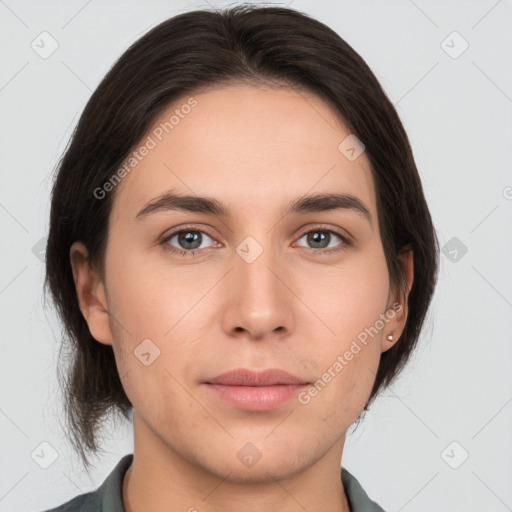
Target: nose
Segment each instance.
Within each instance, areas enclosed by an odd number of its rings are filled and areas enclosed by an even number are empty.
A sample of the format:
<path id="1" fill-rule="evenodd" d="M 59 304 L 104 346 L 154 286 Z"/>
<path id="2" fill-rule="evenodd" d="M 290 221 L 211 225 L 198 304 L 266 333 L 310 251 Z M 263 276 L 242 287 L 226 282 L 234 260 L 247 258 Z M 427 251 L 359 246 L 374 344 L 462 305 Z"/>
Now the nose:
<path id="1" fill-rule="evenodd" d="M 295 315 L 297 299 L 293 292 L 293 277 L 291 272 L 287 271 L 285 261 L 279 261 L 270 249 L 266 249 L 253 260 L 246 258 L 243 252 L 234 255 L 233 262 L 234 267 L 225 281 L 223 293 L 224 301 L 222 311 L 222 327 L 229 336 L 244 337 L 251 340 L 274 339 L 283 339 L 287 337 L 293 332 L 296 320 Z M 254 246 L 249 249 L 254 250 Z"/>

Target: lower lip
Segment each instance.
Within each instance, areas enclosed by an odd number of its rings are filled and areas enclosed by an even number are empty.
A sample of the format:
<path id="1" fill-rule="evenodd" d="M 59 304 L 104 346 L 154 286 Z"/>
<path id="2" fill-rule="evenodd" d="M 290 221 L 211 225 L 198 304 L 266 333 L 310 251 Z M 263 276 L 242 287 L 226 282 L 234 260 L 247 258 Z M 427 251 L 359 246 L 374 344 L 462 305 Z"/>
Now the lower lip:
<path id="1" fill-rule="evenodd" d="M 207 388 L 219 397 L 234 407 L 247 410 L 257 411 L 272 410 L 279 407 L 289 400 L 297 395 L 300 391 L 308 386 L 307 384 L 301 385 L 276 385 L 255 387 L 241 386 L 225 385 L 206 383 Z"/>

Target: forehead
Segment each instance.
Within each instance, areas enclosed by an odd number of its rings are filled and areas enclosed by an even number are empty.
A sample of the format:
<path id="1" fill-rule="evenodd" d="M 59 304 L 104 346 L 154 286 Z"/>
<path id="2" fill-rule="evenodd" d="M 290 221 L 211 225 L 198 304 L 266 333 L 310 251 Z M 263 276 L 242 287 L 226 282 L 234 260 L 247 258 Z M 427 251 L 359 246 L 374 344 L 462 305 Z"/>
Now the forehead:
<path id="1" fill-rule="evenodd" d="M 218 197 L 240 209 L 265 206 L 280 205 L 308 192 L 327 192 L 338 191 L 358 195 L 372 211 L 375 200 L 370 167 L 364 152 L 354 160 L 349 160 L 339 148 L 341 142 L 351 135 L 344 123 L 330 106 L 315 95 L 289 87 L 278 89 L 245 85 L 234 85 L 180 97 L 167 106 L 158 116 L 135 150 L 144 146 L 151 149 L 139 152 L 139 158 L 117 187 L 113 214 L 129 211 L 131 219 L 150 200 L 171 189 L 185 193 Z"/>

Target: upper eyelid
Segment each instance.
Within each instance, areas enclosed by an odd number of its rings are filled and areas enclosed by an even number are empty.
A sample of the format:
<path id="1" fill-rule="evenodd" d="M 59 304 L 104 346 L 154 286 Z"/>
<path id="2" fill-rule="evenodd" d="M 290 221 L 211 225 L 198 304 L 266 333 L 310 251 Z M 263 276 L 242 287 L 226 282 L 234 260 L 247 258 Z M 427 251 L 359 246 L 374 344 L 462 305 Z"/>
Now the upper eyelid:
<path id="1" fill-rule="evenodd" d="M 193 231 L 195 231 L 203 233 L 207 235 L 211 238 L 218 242 L 218 241 L 215 236 L 207 231 L 206 229 L 193 226 L 186 226 L 173 230 L 171 230 L 171 232 L 167 234 L 162 235 L 162 240 L 168 240 L 173 237 L 182 232 Z"/>

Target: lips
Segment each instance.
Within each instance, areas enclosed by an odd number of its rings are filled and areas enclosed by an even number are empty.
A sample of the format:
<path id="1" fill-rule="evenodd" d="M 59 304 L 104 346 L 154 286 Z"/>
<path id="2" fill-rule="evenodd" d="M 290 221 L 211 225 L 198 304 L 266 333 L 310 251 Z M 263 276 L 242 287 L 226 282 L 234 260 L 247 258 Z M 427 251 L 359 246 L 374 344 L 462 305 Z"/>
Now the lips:
<path id="1" fill-rule="evenodd" d="M 281 369 L 274 368 L 261 371 L 256 371 L 245 369 L 238 369 L 227 372 L 210 379 L 204 382 L 211 384 L 215 384 L 227 386 L 244 386 L 257 387 L 281 385 L 304 385 L 310 383 Z"/>
<path id="2" fill-rule="evenodd" d="M 230 371 L 204 381 L 203 385 L 214 398 L 233 408 L 249 411 L 269 411 L 278 409 L 290 401 L 310 383 L 281 369 L 275 368 L 262 371 L 257 371 L 245 369 L 238 369 Z"/>

